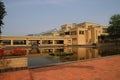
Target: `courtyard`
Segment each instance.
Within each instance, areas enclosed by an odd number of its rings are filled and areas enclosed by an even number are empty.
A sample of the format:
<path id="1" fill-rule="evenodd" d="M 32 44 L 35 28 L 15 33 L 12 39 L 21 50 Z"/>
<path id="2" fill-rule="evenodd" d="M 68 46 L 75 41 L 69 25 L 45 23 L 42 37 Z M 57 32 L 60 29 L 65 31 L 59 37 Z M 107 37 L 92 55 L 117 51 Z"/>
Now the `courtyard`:
<path id="1" fill-rule="evenodd" d="M 0 80 L 120 80 L 120 66 L 119 62 L 120 60 L 120 56 L 118 55 L 114 55 L 116 56 L 109 56 L 101 58 L 86 60 L 88 61 L 78 61 L 67 63 L 59 64 L 52 66 L 45 67 L 32 69 L 21 70 L 17 71 L 10 72 L 0 73 Z"/>

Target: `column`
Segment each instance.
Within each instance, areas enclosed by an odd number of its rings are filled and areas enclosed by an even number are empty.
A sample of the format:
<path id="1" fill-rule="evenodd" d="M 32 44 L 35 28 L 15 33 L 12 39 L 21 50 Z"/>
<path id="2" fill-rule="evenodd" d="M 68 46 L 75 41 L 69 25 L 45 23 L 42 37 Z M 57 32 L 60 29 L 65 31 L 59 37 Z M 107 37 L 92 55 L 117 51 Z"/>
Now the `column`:
<path id="1" fill-rule="evenodd" d="M 42 40 L 39 41 L 41 46 L 42 46 Z"/>
<path id="2" fill-rule="evenodd" d="M 11 40 L 11 46 L 13 46 L 13 40 Z"/>
<path id="3" fill-rule="evenodd" d="M 54 45 L 54 39 L 52 44 Z"/>
<path id="4" fill-rule="evenodd" d="M 29 40 L 26 40 L 26 46 L 30 45 L 29 44 Z"/>

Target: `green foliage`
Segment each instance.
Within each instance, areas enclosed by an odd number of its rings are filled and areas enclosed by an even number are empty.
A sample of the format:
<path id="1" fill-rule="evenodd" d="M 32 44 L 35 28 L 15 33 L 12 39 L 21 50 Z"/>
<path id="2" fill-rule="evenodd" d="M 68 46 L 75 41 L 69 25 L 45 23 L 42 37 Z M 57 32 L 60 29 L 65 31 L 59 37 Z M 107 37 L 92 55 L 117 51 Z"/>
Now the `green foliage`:
<path id="1" fill-rule="evenodd" d="M 50 53 L 49 55 L 56 56 L 64 56 L 73 55 L 73 53 L 67 52 L 58 52 L 54 53 Z"/>
<path id="2" fill-rule="evenodd" d="M 111 39 L 115 40 L 120 38 L 120 14 L 116 14 L 114 15 L 110 18 L 108 30 L 109 35 Z"/>
<path id="3" fill-rule="evenodd" d="M 101 52 L 99 53 L 101 56 L 105 56 L 116 55 L 120 55 L 120 48 L 111 48 L 113 49 L 105 50 L 104 49 L 99 51 Z"/>
<path id="4" fill-rule="evenodd" d="M 100 44 L 101 43 L 105 43 L 108 38 L 109 40 L 109 36 L 107 35 L 103 35 L 103 34 L 99 36 L 98 36 Z"/>
<path id="5" fill-rule="evenodd" d="M 3 20 L 3 19 L 6 14 L 4 3 L 1 1 L 0 2 L 0 35 L 1 33 L 1 26 L 4 25 Z"/>
<path id="6" fill-rule="evenodd" d="M 97 43 L 92 43 L 93 46 L 97 46 Z"/>
<path id="7" fill-rule="evenodd" d="M 109 36 L 105 35 L 101 35 L 98 37 L 102 40 L 104 40 Z"/>

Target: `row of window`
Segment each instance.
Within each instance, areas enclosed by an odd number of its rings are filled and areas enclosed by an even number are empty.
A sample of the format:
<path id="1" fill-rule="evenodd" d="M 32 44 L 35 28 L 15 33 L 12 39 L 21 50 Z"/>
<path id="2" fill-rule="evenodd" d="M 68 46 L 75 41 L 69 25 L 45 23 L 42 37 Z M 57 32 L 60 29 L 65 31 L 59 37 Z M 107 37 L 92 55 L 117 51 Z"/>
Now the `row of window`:
<path id="1" fill-rule="evenodd" d="M 70 32 L 65 32 L 65 35 L 77 35 L 77 31 L 72 31 Z M 80 29 L 79 33 L 80 35 L 84 35 L 84 31 L 81 31 Z"/>
<path id="2" fill-rule="evenodd" d="M 43 48 L 42 53 L 53 53 L 53 49 L 44 49 Z M 54 49 L 54 52 L 64 52 L 64 49 Z"/>
<path id="3" fill-rule="evenodd" d="M 26 45 L 26 40 L 13 40 L 13 45 Z M 0 42 L 1 42 L 7 45 L 11 45 L 11 40 L 0 40 Z M 51 40 L 42 40 L 42 44 L 53 44 L 53 41 Z M 64 44 L 64 40 L 55 40 L 54 43 L 57 44 Z M 33 40 L 35 41 L 30 41 L 29 44 L 36 43 L 37 43 L 41 44 L 39 40 Z"/>
<path id="4" fill-rule="evenodd" d="M 77 31 L 72 31 L 70 32 L 65 32 L 65 35 L 77 35 Z M 85 31 L 80 30 L 79 33 L 80 35 L 84 35 L 85 33 Z M 103 28 L 103 33 L 107 33 L 107 28 Z M 100 30 L 99 33 L 101 33 Z M 119 31 L 119 30 L 118 29 L 118 31 Z"/>

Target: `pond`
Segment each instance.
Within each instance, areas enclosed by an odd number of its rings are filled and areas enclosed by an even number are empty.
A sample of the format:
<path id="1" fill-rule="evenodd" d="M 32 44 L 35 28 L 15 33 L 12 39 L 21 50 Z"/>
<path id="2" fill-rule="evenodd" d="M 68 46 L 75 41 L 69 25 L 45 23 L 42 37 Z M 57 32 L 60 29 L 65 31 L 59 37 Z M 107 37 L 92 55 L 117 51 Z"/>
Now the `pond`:
<path id="1" fill-rule="evenodd" d="M 120 47 L 110 47 L 100 48 L 84 47 L 48 47 L 44 48 L 39 48 L 39 53 L 35 53 L 35 51 L 34 51 L 31 53 L 30 54 L 30 49 L 26 49 L 28 50 L 28 64 L 30 68 L 43 67 L 43 66 L 54 65 L 54 64 L 67 62 L 84 60 L 92 59 L 102 57 L 115 55 L 119 55 L 120 53 Z M 57 55 L 51 55 L 49 54 L 53 53 L 55 54 L 59 52 L 62 53 L 72 53 L 72 55 L 65 55 L 61 56 Z"/>

